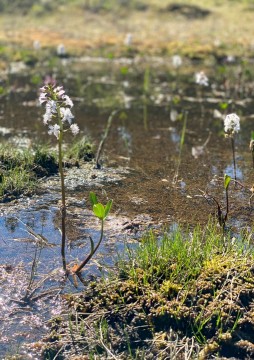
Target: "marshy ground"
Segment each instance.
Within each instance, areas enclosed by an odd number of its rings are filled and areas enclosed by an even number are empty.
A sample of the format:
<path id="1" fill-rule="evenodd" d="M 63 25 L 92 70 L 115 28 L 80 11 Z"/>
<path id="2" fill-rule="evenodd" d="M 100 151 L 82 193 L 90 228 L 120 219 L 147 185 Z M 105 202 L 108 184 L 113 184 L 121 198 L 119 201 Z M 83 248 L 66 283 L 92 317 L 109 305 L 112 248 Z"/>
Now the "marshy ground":
<path id="1" fill-rule="evenodd" d="M 39 359 L 249 359 L 254 358 L 253 288 L 253 163 L 249 143 L 253 135 L 254 78 L 253 59 L 253 5 L 251 1 L 116 1 L 32 1 L 18 1 L 0 3 L 0 65 L 1 73 L 0 92 L 1 146 L 0 153 L 1 238 L 0 253 L 0 279 L 2 312 L 0 318 L 0 355 L 5 359 L 27 359 L 32 356 Z M 73 146 L 67 135 L 64 160 L 68 203 L 67 214 L 68 256 L 72 265 L 89 250 L 89 235 L 98 238 L 98 225 L 89 209 L 88 196 L 90 190 L 97 192 L 102 202 L 113 199 L 113 209 L 105 225 L 105 240 L 100 251 L 83 273 L 84 282 L 76 290 L 71 277 L 66 283 L 62 276 L 59 256 L 60 192 L 55 143 L 42 123 L 42 110 L 38 105 L 38 90 L 46 77 L 54 78 L 67 89 L 74 102 L 75 117 L 81 131 L 80 143 Z M 229 214 L 224 231 L 217 224 L 219 207 L 225 216 L 226 202 L 223 181 L 225 174 L 234 177 L 230 141 L 224 137 L 223 116 L 234 111 L 241 117 L 241 131 L 235 138 L 237 184 L 231 182 L 229 189 Z M 94 156 L 113 110 L 117 110 L 100 158 L 101 169 L 95 169 Z M 204 70 L 209 79 L 209 85 L 203 88 L 195 84 L 194 74 Z M 174 54 L 180 55 L 183 62 L 177 69 L 172 62 Z M 66 51 L 58 55 L 56 49 L 62 43 Z"/>

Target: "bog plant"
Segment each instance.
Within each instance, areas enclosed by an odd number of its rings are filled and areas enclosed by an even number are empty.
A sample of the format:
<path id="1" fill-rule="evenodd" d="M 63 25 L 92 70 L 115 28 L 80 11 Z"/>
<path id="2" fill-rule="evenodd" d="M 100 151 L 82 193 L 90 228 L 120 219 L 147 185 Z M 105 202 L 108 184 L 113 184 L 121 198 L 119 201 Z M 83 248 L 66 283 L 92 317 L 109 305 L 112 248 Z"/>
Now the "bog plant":
<path id="1" fill-rule="evenodd" d="M 96 246 L 94 246 L 94 242 L 92 238 L 90 236 L 91 249 L 90 253 L 80 264 L 80 265 L 75 267 L 73 271 L 77 274 L 78 273 L 82 270 L 82 269 L 88 262 L 93 256 L 99 247 L 101 243 L 103 238 L 104 228 L 104 222 L 110 211 L 112 204 L 112 200 L 109 200 L 105 206 L 101 203 L 98 202 L 96 194 L 94 192 L 90 192 L 90 200 L 92 204 L 93 210 L 94 215 L 100 220 L 101 224 L 100 238 Z"/>
<path id="2" fill-rule="evenodd" d="M 49 83 L 40 89 L 41 93 L 39 99 L 40 104 L 45 104 L 46 111 L 43 118 L 43 123 L 48 126 L 48 134 L 53 135 L 57 138 L 58 144 L 58 156 L 59 170 L 61 181 L 61 198 L 62 196 L 61 215 L 62 220 L 61 224 L 62 234 L 61 249 L 61 253 L 63 265 L 63 268 L 66 272 L 66 259 L 65 255 L 66 233 L 65 223 L 66 215 L 66 208 L 65 189 L 63 167 L 63 153 L 62 149 L 64 132 L 70 130 L 74 135 L 78 134 L 79 130 L 77 124 L 73 124 L 72 121 L 74 117 L 70 109 L 73 107 L 73 103 L 69 96 L 65 94 L 65 90 L 60 86 L 56 87 L 54 83 Z"/>
<path id="3" fill-rule="evenodd" d="M 226 174 L 224 176 L 224 187 L 226 194 L 226 213 L 224 219 L 224 223 L 226 222 L 229 211 L 229 200 L 228 191 L 229 185 L 231 181 L 231 177 Z"/>
<path id="4" fill-rule="evenodd" d="M 232 151 L 233 157 L 234 176 L 235 182 L 236 180 L 236 169 L 235 150 L 235 142 L 234 138 L 235 134 L 239 132 L 240 130 L 240 120 L 239 116 L 234 113 L 227 115 L 224 120 L 224 128 L 225 136 L 230 138 L 231 140 Z"/>
<path id="5" fill-rule="evenodd" d="M 187 110 L 184 115 L 183 124 L 180 141 L 179 152 L 177 161 L 176 168 L 172 183 L 175 185 L 178 182 L 179 170 L 181 162 L 182 150 L 184 145 L 186 130 L 187 120 L 188 114 Z"/>
<path id="6" fill-rule="evenodd" d="M 66 244 L 66 201 L 65 182 L 63 168 L 63 137 L 65 132 L 70 131 L 73 135 L 77 135 L 79 132 L 79 126 L 73 122 L 74 117 L 71 111 L 73 103 L 69 96 L 65 94 L 65 91 L 62 86 L 57 86 L 53 83 L 48 83 L 40 89 L 41 93 L 39 99 L 40 104 L 45 104 L 46 110 L 43 119 L 44 124 L 48 127 L 48 131 L 49 135 L 53 135 L 56 137 L 58 144 L 58 160 L 61 183 L 61 198 L 62 202 L 61 207 L 61 252 L 63 268 L 67 274 L 67 268 L 65 252 Z M 91 254 L 75 269 L 75 273 L 78 273 L 90 259 L 94 254 L 98 248 L 103 238 L 103 227 L 104 221 L 110 210 L 112 201 L 109 201 L 105 207 L 97 201 L 96 195 L 93 192 L 90 196 L 92 201 L 94 214 L 101 220 L 101 236 L 99 242 L 95 248 L 94 243 L 90 237 L 91 245 Z"/>

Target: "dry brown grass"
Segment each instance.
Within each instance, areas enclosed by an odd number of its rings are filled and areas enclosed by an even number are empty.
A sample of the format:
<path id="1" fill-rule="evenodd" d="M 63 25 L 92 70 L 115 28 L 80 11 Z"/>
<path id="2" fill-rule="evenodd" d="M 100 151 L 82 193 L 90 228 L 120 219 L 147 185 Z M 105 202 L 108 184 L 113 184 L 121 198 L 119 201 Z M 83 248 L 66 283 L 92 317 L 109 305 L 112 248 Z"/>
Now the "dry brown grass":
<path id="1" fill-rule="evenodd" d="M 149 8 L 143 12 L 135 10 L 127 11 L 123 9 L 117 12 L 112 7 L 112 11 L 94 13 L 85 9 L 79 5 L 73 5 L 62 7 L 58 13 L 53 13 L 44 17 L 37 17 L 33 16 L 23 17 L 16 15 L 1 16 L 0 41 L 8 44 L 13 43 L 30 47 L 34 40 L 39 40 L 44 47 L 55 46 L 60 43 L 64 43 L 68 49 L 82 53 L 98 48 L 111 47 L 117 53 L 125 49 L 123 42 L 127 33 L 133 33 L 133 47 L 139 51 L 151 53 L 172 52 L 193 53 L 202 52 L 206 53 L 220 48 L 228 52 L 233 51 L 237 54 L 243 54 L 253 46 L 253 13 L 248 2 L 209 0 L 205 2 L 200 0 L 189 0 L 184 2 L 190 5 L 197 5 L 210 10 L 211 14 L 205 18 L 197 19 L 187 19 L 182 14 L 165 11 L 167 5 L 172 4 L 174 1 L 160 0 L 148 0 Z M 176 0 L 175 3 L 181 3 Z"/>

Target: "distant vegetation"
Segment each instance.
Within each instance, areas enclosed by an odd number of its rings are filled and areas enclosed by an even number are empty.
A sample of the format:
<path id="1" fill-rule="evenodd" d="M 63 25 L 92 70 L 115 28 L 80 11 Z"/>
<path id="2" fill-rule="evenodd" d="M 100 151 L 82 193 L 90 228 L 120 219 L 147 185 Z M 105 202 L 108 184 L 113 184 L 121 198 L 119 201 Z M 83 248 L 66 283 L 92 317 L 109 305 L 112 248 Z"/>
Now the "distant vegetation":
<path id="1" fill-rule="evenodd" d="M 48 0 L 11 0 L 13 1 L 5 0 L 1 0 L 0 5 L 0 12 L 12 13 L 14 12 L 21 11 L 23 15 L 31 12 L 36 13 L 51 11 L 56 9 L 63 4 L 70 5 L 74 3 L 81 5 L 86 9 L 90 9 L 92 11 L 107 10 L 115 8 L 123 7 L 134 8 L 137 10 L 145 10 L 147 7 L 147 5 L 141 1 L 131 0 L 119 0 L 115 1 L 109 0 L 60 0 L 56 1 Z"/>
<path id="2" fill-rule="evenodd" d="M 50 11 L 56 8 L 60 5 L 67 2 L 66 0 L 59 0 L 56 2 L 49 0 L 11 0 L 13 1 L 5 0 L 1 0 L 0 5 L 0 11 L 3 12 L 12 13 L 18 11 L 23 13 L 21 14 L 25 14 L 27 13 L 34 8 L 40 9 L 43 11 Z"/>

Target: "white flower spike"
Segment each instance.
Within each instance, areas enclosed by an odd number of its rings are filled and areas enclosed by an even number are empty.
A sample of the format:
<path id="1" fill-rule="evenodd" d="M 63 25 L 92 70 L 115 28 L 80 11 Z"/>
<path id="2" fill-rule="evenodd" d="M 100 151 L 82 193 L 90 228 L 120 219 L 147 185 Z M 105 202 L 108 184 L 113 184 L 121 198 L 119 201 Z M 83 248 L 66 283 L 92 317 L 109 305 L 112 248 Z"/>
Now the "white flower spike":
<path id="1" fill-rule="evenodd" d="M 225 134 L 231 136 L 229 135 L 234 135 L 234 134 L 239 132 L 240 130 L 240 120 L 239 116 L 234 113 L 227 115 L 224 120 L 224 130 Z"/>
<path id="2" fill-rule="evenodd" d="M 196 73 L 195 76 L 195 80 L 196 84 L 203 86 L 207 86 L 209 85 L 209 81 L 208 78 L 203 71 Z"/>
<path id="3" fill-rule="evenodd" d="M 182 65 L 182 58 L 178 55 L 174 55 L 172 58 L 172 63 L 173 67 L 178 68 Z"/>
<path id="4" fill-rule="evenodd" d="M 48 84 L 40 89 L 41 93 L 39 99 L 40 104 L 46 103 L 45 104 L 46 111 L 43 117 L 43 124 L 47 125 L 55 120 L 57 122 L 54 124 L 50 124 L 49 127 L 48 134 L 56 136 L 59 140 L 60 133 L 69 129 L 70 129 L 73 135 L 78 134 L 79 128 L 77 124 L 72 124 L 74 117 L 70 109 L 73 105 L 73 103 L 69 96 L 65 94 L 65 91 L 62 86 L 55 86 L 55 84 Z"/>

